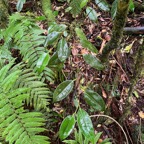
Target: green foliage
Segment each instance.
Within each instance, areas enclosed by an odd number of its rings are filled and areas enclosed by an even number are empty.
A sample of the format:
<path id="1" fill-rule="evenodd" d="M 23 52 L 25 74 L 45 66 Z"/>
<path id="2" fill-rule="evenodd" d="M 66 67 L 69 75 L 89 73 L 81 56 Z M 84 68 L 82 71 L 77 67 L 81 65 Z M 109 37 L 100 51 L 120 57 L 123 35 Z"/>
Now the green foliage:
<path id="1" fill-rule="evenodd" d="M 40 74 L 39 71 L 36 67 L 40 57 L 42 57 L 43 53 L 48 53 L 48 50 L 43 46 L 46 38 L 46 36 L 43 36 L 43 32 L 45 32 L 39 28 L 34 22 L 36 22 L 31 18 L 27 18 L 26 16 L 22 16 L 18 13 L 13 15 L 10 18 L 10 22 L 7 29 L 3 32 L 4 34 L 4 38 L 6 42 L 5 45 L 10 47 L 13 42 L 15 49 L 21 50 L 20 51 L 21 56 L 22 54 L 23 62 L 27 63 L 27 66 L 31 68 L 36 73 L 40 75 L 43 80 L 42 81 L 48 80 L 49 81 L 53 81 L 54 79 L 54 75 L 55 75 L 48 67 L 44 66 Z"/>
<path id="2" fill-rule="evenodd" d="M 17 5 L 16 7 L 18 12 L 20 12 L 22 10 L 23 6 L 23 4 L 27 1 L 25 0 L 18 0 Z"/>
<path id="3" fill-rule="evenodd" d="M 87 103 L 88 104 L 96 110 L 99 111 L 104 111 L 105 109 L 105 103 L 102 97 L 97 93 L 91 90 L 86 90 L 84 94 L 84 97 Z"/>
<path id="4" fill-rule="evenodd" d="M 86 12 L 88 16 L 90 19 L 91 20 L 95 22 L 97 21 L 97 15 L 96 11 L 92 8 L 91 7 L 87 7 L 86 10 Z"/>
<path id="5" fill-rule="evenodd" d="M 83 57 L 87 64 L 88 64 L 92 67 L 98 70 L 102 70 L 106 67 L 100 62 L 100 60 L 94 56 L 90 54 L 86 54 L 84 55 L 83 56 Z"/>
<path id="6" fill-rule="evenodd" d="M 102 133 L 100 132 L 95 134 L 94 132 L 94 128 L 91 120 L 87 112 L 84 110 L 80 108 L 79 108 L 78 112 L 73 115 L 70 115 L 65 118 L 61 124 L 59 131 L 59 136 L 61 140 L 63 140 L 64 143 L 71 144 L 87 144 L 91 143 L 92 144 L 96 144 L 98 141 Z M 65 140 L 72 132 L 74 130 L 74 136 L 74 140 Z M 111 142 L 109 142 L 109 139 L 106 139 L 101 143 L 106 144 L 111 144 Z M 76 128 L 74 129 L 74 127 L 76 124 L 77 122 L 78 129 L 78 133 Z M 74 118 L 76 117 L 77 119 Z"/>
<path id="7" fill-rule="evenodd" d="M 109 5 L 105 0 L 95 0 L 95 2 L 100 9 L 104 11 L 109 11 L 110 10 Z"/>
<path id="8" fill-rule="evenodd" d="M 80 13 L 82 9 L 81 8 L 81 4 L 83 0 L 71 0 L 70 5 L 71 9 L 70 13 L 71 12 L 72 15 L 73 13 L 74 17 L 76 17 L 76 15 L 80 14 Z"/>
<path id="9" fill-rule="evenodd" d="M 94 45 L 90 42 L 88 41 L 83 31 L 79 28 L 75 28 L 76 33 L 78 37 L 80 40 L 80 42 L 84 48 L 86 48 L 91 51 L 95 53 L 98 53 L 98 51 Z"/>
<path id="10" fill-rule="evenodd" d="M 57 49 L 58 55 L 59 60 L 62 62 L 66 60 L 70 54 L 70 50 L 66 41 L 63 37 L 58 43 Z"/>
<path id="11" fill-rule="evenodd" d="M 59 136 L 61 140 L 62 140 L 68 137 L 70 133 L 71 133 L 75 125 L 75 120 L 74 116 L 69 115 L 69 116 L 66 117 L 61 124 L 61 126 L 59 132 Z"/>
<path id="12" fill-rule="evenodd" d="M 92 122 L 88 114 L 85 110 L 81 109 L 80 108 L 77 114 L 77 120 L 78 126 L 80 130 L 86 138 L 90 140 L 91 142 L 94 136 L 94 130 Z"/>
<path id="13" fill-rule="evenodd" d="M 112 19 L 114 19 L 116 15 L 117 10 L 118 0 L 115 0 L 112 4 L 111 11 L 111 15 Z"/>
<path id="14" fill-rule="evenodd" d="M 48 137 L 40 135 L 39 134 L 39 133 L 44 131 L 45 129 L 41 127 L 44 126 L 45 121 L 42 115 L 42 113 L 38 112 L 28 112 L 28 111 L 24 109 L 24 101 L 30 97 L 29 92 L 31 88 L 25 87 L 19 88 L 15 88 L 15 85 L 18 78 L 19 78 L 22 71 L 20 70 L 11 71 L 10 69 L 13 64 L 14 63 L 9 63 L 9 64 L 3 67 L 0 71 L 0 113 L 1 111 L 0 120 L 0 129 L 2 129 L 2 137 L 11 144 L 15 142 L 15 144 L 27 143 L 32 144 L 32 143 L 39 144 L 49 143 L 48 141 Z"/>
<path id="15" fill-rule="evenodd" d="M 135 7 L 134 4 L 133 0 L 130 0 L 129 9 L 129 11 L 134 12 Z"/>
<path id="16" fill-rule="evenodd" d="M 56 89 L 53 94 L 53 101 L 55 102 L 63 100 L 64 98 L 68 96 L 68 94 L 72 91 L 74 83 L 74 81 L 72 80 L 67 80 L 58 85 Z"/>

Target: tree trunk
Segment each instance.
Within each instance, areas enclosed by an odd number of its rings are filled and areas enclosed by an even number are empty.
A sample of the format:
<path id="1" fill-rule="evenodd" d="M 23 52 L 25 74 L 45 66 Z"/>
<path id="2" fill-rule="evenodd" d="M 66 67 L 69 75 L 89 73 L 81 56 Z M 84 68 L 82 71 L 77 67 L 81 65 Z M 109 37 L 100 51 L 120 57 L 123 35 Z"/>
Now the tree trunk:
<path id="1" fill-rule="evenodd" d="M 116 18 L 115 16 L 114 24 L 112 32 L 112 36 L 110 41 L 106 44 L 103 50 L 101 56 L 100 54 L 100 59 L 102 62 L 106 62 L 108 58 L 109 53 L 113 50 L 119 47 L 123 34 L 123 30 L 125 25 L 128 11 L 129 7 L 129 4 L 130 0 L 119 0 L 118 2 L 117 9 Z"/>

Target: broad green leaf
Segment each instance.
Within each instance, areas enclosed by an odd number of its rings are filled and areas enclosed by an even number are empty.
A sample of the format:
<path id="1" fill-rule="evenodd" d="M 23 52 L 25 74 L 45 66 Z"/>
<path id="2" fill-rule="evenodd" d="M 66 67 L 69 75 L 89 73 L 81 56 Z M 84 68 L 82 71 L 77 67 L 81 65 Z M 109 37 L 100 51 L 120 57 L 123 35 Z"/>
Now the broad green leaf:
<path id="1" fill-rule="evenodd" d="M 77 114 L 77 120 L 78 126 L 83 135 L 90 140 L 92 140 L 95 134 L 94 135 L 94 130 L 92 122 L 88 114 L 85 110 L 81 109 L 80 108 Z"/>
<path id="2" fill-rule="evenodd" d="M 44 52 L 40 57 L 37 62 L 37 65 L 36 66 L 39 73 L 41 73 L 47 65 L 50 59 L 50 55 L 49 54 Z"/>
<path id="3" fill-rule="evenodd" d="M 23 6 L 23 4 L 27 1 L 25 0 L 18 0 L 16 7 L 18 12 L 20 12 L 22 10 Z"/>
<path id="4" fill-rule="evenodd" d="M 58 43 L 57 49 L 58 57 L 61 62 L 65 61 L 68 57 L 70 53 L 70 50 L 66 41 L 63 37 Z"/>
<path id="5" fill-rule="evenodd" d="M 112 4 L 111 11 L 111 15 L 112 19 L 114 19 L 116 15 L 117 9 L 118 0 L 115 0 Z"/>
<path id="6" fill-rule="evenodd" d="M 95 109 L 96 110 L 100 111 L 104 111 L 105 109 L 105 103 L 102 97 L 97 93 L 91 90 L 86 90 L 84 94 L 84 97 L 88 105 L 89 105 Z"/>
<path id="7" fill-rule="evenodd" d="M 49 33 L 46 38 L 44 45 L 45 48 L 47 45 L 51 45 L 59 38 L 60 34 L 60 32 L 58 32 L 54 31 L 54 32 Z"/>
<path id="8" fill-rule="evenodd" d="M 89 19 L 95 22 L 97 21 L 97 15 L 96 11 L 92 8 L 91 7 L 87 7 L 86 10 L 87 16 L 88 14 Z"/>
<path id="9" fill-rule="evenodd" d="M 101 10 L 108 11 L 110 10 L 109 7 L 108 3 L 104 0 L 95 0 L 95 2 Z"/>
<path id="10" fill-rule="evenodd" d="M 90 42 L 87 40 L 80 40 L 80 42 L 84 48 L 86 48 L 92 52 L 94 53 L 98 53 L 98 51 L 94 45 Z"/>
<path id="11" fill-rule="evenodd" d="M 94 56 L 90 54 L 87 54 L 83 55 L 83 57 L 87 64 L 88 64 L 92 67 L 98 70 L 103 70 L 104 69 L 104 65 Z"/>
<path id="12" fill-rule="evenodd" d="M 51 25 L 50 26 L 48 29 L 48 32 L 49 34 L 55 31 L 57 32 L 61 32 L 60 33 L 65 31 L 67 27 L 65 24 L 58 24 L 54 23 Z"/>
<path id="13" fill-rule="evenodd" d="M 75 120 L 74 116 L 69 115 L 69 116 L 66 117 L 61 124 L 59 132 L 59 136 L 61 140 L 63 140 L 69 136 L 73 129 L 75 125 Z"/>
<path id="14" fill-rule="evenodd" d="M 62 62 L 59 60 L 57 52 L 55 52 L 51 57 L 49 61 L 48 66 L 52 68 L 55 68 L 56 71 L 58 71 L 62 69 L 64 65 L 64 62 Z"/>
<path id="15" fill-rule="evenodd" d="M 76 33 L 80 40 L 80 42 L 84 48 L 86 48 L 91 51 L 95 53 L 98 53 L 98 51 L 94 45 L 90 42 L 88 41 L 83 31 L 79 28 L 75 28 Z"/>
<path id="16" fill-rule="evenodd" d="M 129 10 L 133 12 L 134 12 L 135 7 L 134 4 L 133 0 L 130 0 L 129 6 Z"/>
<path id="17" fill-rule="evenodd" d="M 81 5 L 80 3 L 80 8 L 82 8 L 86 6 L 88 2 L 88 0 L 82 0 Z"/>
<path id="18" fill-rule="evenodd" d="M 55 91 L 54 90 L 53 98 L 53 102 L 61 101 L 62 100 L 66 97 L 67 97 L 70 92 L 72 91 L 74 83 L 73 80 L 67 80 L 58 85 Z"/>

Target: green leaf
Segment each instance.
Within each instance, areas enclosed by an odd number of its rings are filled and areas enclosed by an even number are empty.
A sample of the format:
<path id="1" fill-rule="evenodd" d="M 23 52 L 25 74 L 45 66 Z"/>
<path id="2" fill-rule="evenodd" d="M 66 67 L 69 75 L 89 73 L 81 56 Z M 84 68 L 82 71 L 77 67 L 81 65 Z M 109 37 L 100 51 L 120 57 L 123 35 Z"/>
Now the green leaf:
<path id="1" fill-rule="evenodd" d="M 129 6 L 129 10 L 132 12 L 134 12 L 135 7 L 134 4 L 133 0 L 130 0 Z"/>
<path id="2" fill-rule="evenodd" d="M 84 94 L 84 97 L 88 105 L 89 105 L 95 109 L 96 110 L 100 111 L 104 111 L 105 109 L 105 103 L 102 97 L 97 93 L 91 90 L 86 90 Z"/>
<path id="3" fill-rule="evenodd" d="M 23 4 L 27 1 L 25 0 L 19 0 L 17 3 L 16 7 L 18 12 L 20 12 L 22 10 L 23 6 Z"/>
<path id="4" fill-rule="evenodd" d="M 116 15 L 117 9 L 118 0 L 115 0 L 112 4 L 111 11 L 111 15 L 112 19 L 114 19 Z"/>
<path id="5" fill-rule="evenodd" d="M 97 15 L 96 11 L 92 8 L 91 7 L 87 7 L 86 10 L 87 16 L 88 14 L 89 19 L 95 22 L 97 21 Z"/>
<path id="6" fill-rule="evenodd" d="M 104 0 L 95 0 L 95 2 L 101 10 L 108 11 L 110 10 L 109 7 L 108 3 Z"/>
<path id="7" fill-rule="evenodd" d="M 62 62 L 66 60 L 68 57 L 70 53 L 70 50 L 66 41 L 63 37 L 58 43 L 57 51 L 59 60 Z"/>
<path id="8" fill-rule="evenodd" d="M 102 133 L 103 132 L 98 132 L 100 133 L 96 133 L 94 139 L 94 144 L 96 144 L 98 141 Z"/>
<path id="9" fill-rule="evenodd" d="M 79 28 L 75 28 L 76 33 L 79 38 L 80 38 L 80 42 L 82 45 L 82 46 L 95 53 L 98 53 L 98 51 L 94 45 L 90 42 L 88 41 L 83 31 Z"/>
<path id="10" fill-rule="evenodd" d="M 88 114 L 85 110 L 81 109 L 80 108 L 77 114 L 77 120 L 78 126 L 83 135 L 90 140 L 92 140 L 95 134 L 94 135 L 94 130 L 92 122 Z"/>
<path id="11" fill-rule="evenodd" d="M 88 64 L 92 67 L 98 70 L 103 70 L 104 69 L 104 65 L 94 56 L 90 54 L 87 54 L 83 55 L 83 57 L 87 64 Z"/>
<path id="12" fill-rule="evenodd" d="M 57 52 L 55 52 L 51 57 L 49 61 L 48 66 L 52 68 L 55 68 L 56 71 L 60 71 L 64 66 L 64 62 L 62 62 L 59 60 Z"/>
<path id="13" fill-rule="evenodd" d="M 74 83 L 73 80 L 67 80 L 65 81 L 58 85 L 58 86 L 54 92 L 53 97 L 53 102 L 61 101 L 63 99 L 68 96 L 68 94 L 72 91 Z"/>
<path id="14" fill-rule="evenodd" d="M 64 140 L 63 142 L 67 144 L 78 144 L 76 140 Z"/>
<path id="15" fill-rule="evenodd" d="M 88 2 L 88 0 L 82 0 L 82 2 L 80 4 L 80 8 L 82 8 L 86 6 Z"/>
<path id="16" fill-rule="evenodd" d="M 47 65 L 50 59 L 50 58 L 49 54 L 44 52 L 40 57 L 37 62 L 37 65 L 36 66 L 39 73 L 41 73 Z"/>
<path id="17" fill-rule="evenodd" d="M 45 48 L 47 45 L 51 45 L 59 38 L 60 34 L 60 32 L 58 32 L 54 31 L 54 32 L 49 33 L 46 38 L 44 45 Z"/>
<path id="18" fill-rule="evenodd" d="M 59 134 L 60 139 L 63 140 L 69 136 L 73 129 L 75 125 L 75 120 L 74 116 L 72 116 L 70 115 L 66 117 L 63 121 L 60 127 Z"/>
<path id="19" fill-rule="evenodd" d="M 55 31 L 57 32 L 61 32 L 60 33 L 65 31 L 67 27 L 65 24 L 57 24 L 55 23 L 49 26 L 51 27 L 48 28 L 48 32 L 49 34 Z"/>
<path id="20" fill-rule="evenodd" d="M 80 42 L 84 48 L 86 48 L 92 52 L 94 53 L 98 53 L 98 51 L 94 45 L 90 42 L 87 40 L 80 40 Z"/>

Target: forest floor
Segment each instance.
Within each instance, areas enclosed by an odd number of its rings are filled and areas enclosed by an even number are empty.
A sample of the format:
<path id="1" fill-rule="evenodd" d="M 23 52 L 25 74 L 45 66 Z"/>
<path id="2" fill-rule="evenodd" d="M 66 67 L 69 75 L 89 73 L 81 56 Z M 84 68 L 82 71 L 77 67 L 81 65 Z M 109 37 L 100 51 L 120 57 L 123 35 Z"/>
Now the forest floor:
<path id="1" fill-rule="evenodd" d="M 74 19 L 71 14 L 65 12 L 65 9 L 69 6 L 64 2 L 59 2 L 54 0 L 52 4 L 54 10 L 58 11 L 57 23 L 67 23 L 70 25 L 69 30 L 72 36 L 69 40 L 69 45 L 71 48 L 71 54 L 67 61 L 66 61 L 64 69 L 63 68 L 64 79 L 76 79 L 74 90 L 66 100 L 59 103 L 53 108 L 57 113 L 63 117 L 73 113 L 75 109 L 73 102 L 74 96 L 78 97 L 82 108 L 84 108 L 90 115 L 99 114 L 89 107 L 85 102 L 83 98 L 82 87 L 90 87 L 96 91 L 101 94 L 105 101 L 107 110 L 105 113 L 113 118 L 118 121 L 123 127 L 131 144 L 142 143 L 142 140 L 138 142 L 138 138 L 144 133 L 144 78 L 140 78 L 137 84 L 134 89 L 132 100 L 131 114 L 122 121 L 121 120 L 124 114 L 125 102 L 128 94 L 128 90 L 131 76 L 134 75 L 133 70 L 133 58 L 137 50 L 140 41 L 143 36 L 139 34 L 131 35 L 124 34 L 123 39 L 119 48 L 116 52 L 112 52 L 109 59 L 109 63 L 104 71 L 97 71 L 93 68 L 86 64 L 83 59 L 82 54 L 86 54 L 90 52 L 84 48 L 80 45 L 79 41 L 73 33 L 73 24 L 77 23 L 81 26 L 89 41 L 93 43 L 100 52 L 101 52 L 105 45 L 111 38 L 112 24 L 112 20 L 109 12 L 102 11 L 96 6 L 94 2 L 89 3 L 89 7 L 90 6 L 97 10 L 98 15 L 98 19 L 97 23 L 90 21 L 83 10 L 79 16 Z M 124 135 L 119 126 L 115 123 L 104 118 L 102 119 L 97 117 L 92 119 L 96 131 L 103 131 L 103 138 L 108 137 L 112 139 L 113 144 L 124 144 L 125 139 Z M 144 26 L 144 12 L 134 11 L 136 12 L 129 13 L 126 25 L 128 27 Z M 37 15 L 42 15 L 42 13 L 39 2 L 31 7 L 31 4 L 28 4 L 25 11 L 29 10 L 33 12 Z M 62 118 L 59 118 L 56 123 L 53 131 L 49 133 L 55 142 L 53 143 L 61 143 L 56 139 L 56 132 L 58 132 L 58 125 L 61 125 Z M 43 29 L 47 29 L 47 25 L 46 22 L 42 22 L 40 25 Z M 12 2 L 9 4 L 14 12 L 14 3 Z M 58 86 L 56 83 L 54 87 Z"/>

